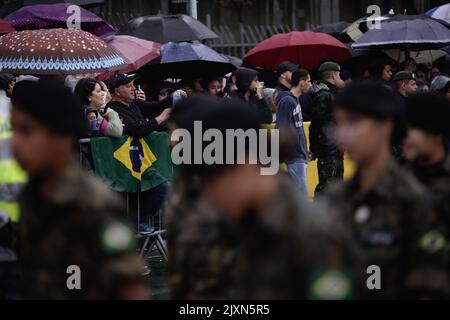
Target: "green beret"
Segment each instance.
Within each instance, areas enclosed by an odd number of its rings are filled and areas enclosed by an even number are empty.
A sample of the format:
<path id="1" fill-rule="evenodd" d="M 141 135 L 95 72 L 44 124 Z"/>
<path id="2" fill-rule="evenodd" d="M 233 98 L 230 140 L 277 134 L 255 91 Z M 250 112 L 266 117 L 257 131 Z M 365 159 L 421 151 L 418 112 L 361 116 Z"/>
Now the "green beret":
<path id="1" fill-rule="evenodd" d="M 405 71 L 401 71 L 394 75 L 393 81 L 396 82 L 404 80 L 416 80 L 415 74 L 413 72 Z"/>
<path id="2" fill-rule="evenodd" d="M 327 71 L 340 71 L 341 69 L 339 65 L 339 64 L 332 62 L 325 62 L 321 64 L 318 71 L 321 73 Z"/>

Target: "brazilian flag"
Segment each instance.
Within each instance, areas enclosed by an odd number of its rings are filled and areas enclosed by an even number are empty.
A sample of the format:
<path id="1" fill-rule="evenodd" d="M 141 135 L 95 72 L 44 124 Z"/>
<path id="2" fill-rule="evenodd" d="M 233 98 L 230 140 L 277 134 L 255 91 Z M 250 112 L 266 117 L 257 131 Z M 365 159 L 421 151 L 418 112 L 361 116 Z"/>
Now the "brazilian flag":
<path id="1" fill-rule="evenodd" d="M 140 139 L 136 139 L 132 137 L 122 137 L 117 139 L 106 137 L 91 138 L 91 150 L 96 174 L 102 178 L 112 189 L 118 192 L 143 192 L 155 187 L 164 182 L 173 180 L 176 174 L 176 168 L 171 161 L 171 155 L 169 141 L 169 134 L 165 132 L 154 132 L 147 137 Z"/>

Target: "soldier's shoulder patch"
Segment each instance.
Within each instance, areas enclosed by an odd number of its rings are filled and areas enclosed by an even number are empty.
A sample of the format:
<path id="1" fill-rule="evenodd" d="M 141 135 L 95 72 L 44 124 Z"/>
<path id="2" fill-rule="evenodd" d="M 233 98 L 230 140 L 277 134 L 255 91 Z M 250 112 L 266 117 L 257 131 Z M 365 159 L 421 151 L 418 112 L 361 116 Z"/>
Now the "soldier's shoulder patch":
<path id="1" fill-rule="evenodd" d="M 129 226 L 125 223 L 119 220 L 115 220 L 106 223 L 102 225 L 100 232 L 101 241 L 101 245 L 104 251 L 112 254 L 130 250 L 135 246 L 135 238 L 133 232 Z"/>
<path id="2" fill-rule="evenodd" d="M 321 270 L 323 271 L 318 271 L 311 277 L 309 285 L 308 296 L 309 299 L 318 300 L 342 300 L 351 299 L 353 294 L 353 290 L 352 279 L 349 273 L 339 270 Z"/>
<path id="3" fill-rule="evenodd" d="M 448 243 L 446 238 L 444 234 L 437 230 L 430 230 L 422 234 L 422 235 L 419 241 L 419 245 L 422 250 L 429 254 L 434 254 L 443 250 L 446 250 L 448 247 Z"/>

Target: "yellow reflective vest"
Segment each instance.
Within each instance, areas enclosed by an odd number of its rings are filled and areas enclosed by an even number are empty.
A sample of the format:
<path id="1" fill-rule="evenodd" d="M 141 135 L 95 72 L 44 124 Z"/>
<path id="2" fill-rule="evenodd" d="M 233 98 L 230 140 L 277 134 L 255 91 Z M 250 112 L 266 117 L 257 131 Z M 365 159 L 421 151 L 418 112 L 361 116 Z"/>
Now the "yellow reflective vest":
<path id="1" fill-rule="evenodd" d="M 19 193 L 27 180 L 26 174 L 21 169 L 15 161 L 12 155 L 10 147 L 10 140 L 12 136 L 12 132 L 10 122 L 10 105 L 9 98 L 7 98 L 4 91 L 0 91 L 0 210 L 6 213 L 10 217 L 13 222 L 18 222 L 20 214 L 18 204 L 16 201 Z"/>

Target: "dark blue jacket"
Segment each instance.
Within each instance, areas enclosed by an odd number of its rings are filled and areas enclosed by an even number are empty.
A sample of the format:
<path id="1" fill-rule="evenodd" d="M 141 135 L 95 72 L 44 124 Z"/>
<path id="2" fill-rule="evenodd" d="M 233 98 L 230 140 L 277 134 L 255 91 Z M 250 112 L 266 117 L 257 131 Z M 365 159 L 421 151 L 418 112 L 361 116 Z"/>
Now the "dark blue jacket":
<path id="1" fill-rule="evenodd" d="M 308 163 L 308 153 L 305 133 L 304 130 L 302 112 L 298 98 L 293 95 L 289 90 L 278 94 L 276 98 L 276 127 L 280 129 L 280 133 L 284 130 L 289 130 L 288 134 L 292 135 L 294 139 L 296 139 L 293 150 L 290 153 L 286 161 L 288 164 L 296 162 Z"/>

